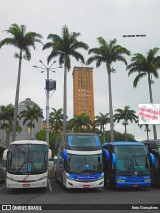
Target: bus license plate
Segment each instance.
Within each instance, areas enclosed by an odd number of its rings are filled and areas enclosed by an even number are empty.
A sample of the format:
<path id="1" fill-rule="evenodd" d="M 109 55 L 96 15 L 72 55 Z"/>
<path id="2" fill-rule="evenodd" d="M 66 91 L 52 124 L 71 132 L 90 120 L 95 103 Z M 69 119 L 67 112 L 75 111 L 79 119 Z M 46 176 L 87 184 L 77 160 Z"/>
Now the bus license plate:
<path id="1" fill-rule="evenodd" d="M 83 185 L 83 188 L 90 188 L 90 185 Z"/>
<path id="2" fill-rule="evenodd" d="M 26 183 L 25 184 L 24 182 L 23 187 L 30 187 L 30 184 Z"/>

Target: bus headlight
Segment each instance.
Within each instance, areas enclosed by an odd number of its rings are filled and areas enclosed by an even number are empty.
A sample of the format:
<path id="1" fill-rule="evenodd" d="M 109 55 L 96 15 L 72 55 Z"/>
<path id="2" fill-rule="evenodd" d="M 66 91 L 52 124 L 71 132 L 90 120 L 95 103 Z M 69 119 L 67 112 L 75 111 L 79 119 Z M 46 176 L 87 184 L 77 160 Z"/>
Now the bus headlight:
<path id="1" fill-rule="evenodd" d="M 8 177 L 7 178 L 8 180 L 14 182 L 18 182 L 18 181 L 12 178 Z"/>
<path id="2" fill-rule="evenodd" d="M 104 178 L 104 176 L 100 176 L 102 177 L 97 178 L 97 180 L 100 180 Z"/>
<path id="3" fill-rule="evenodd" d="M 144 182 L 151 182 L 151 179 L 145 179 Z"/>
<path id="4" fill-rule="evenodd" d="M 73 178 L 71 174 L 67 173 L 65 174 L 65 178 L 72 180 L 76 179 L 74 177 Z"/>
<path id="5" fill-rule="evenodd" d="M 40 181 L 47 178 L 47 176 L 43 176 L 45 177 L 41 177 L 40 179 L 37 179 L 37 181 Z"/>
<path id="6" fill-rule="evenodd" d="M 122 179 L 117 179 L 117 182 L 126 182 L 126 180 Z"/>

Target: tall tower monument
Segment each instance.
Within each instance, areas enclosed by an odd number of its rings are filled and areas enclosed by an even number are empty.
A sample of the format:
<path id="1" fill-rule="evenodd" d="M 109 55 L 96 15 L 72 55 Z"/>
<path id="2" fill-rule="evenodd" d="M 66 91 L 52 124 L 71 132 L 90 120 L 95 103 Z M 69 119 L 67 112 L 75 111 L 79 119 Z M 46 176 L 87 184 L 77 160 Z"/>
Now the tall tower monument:
<path id="1" fill-rule="evenodd" d="M 86 115 L 90 117 L 91 121 L 94 121 L 94 99 L 93 80 L 93 67 L 74 67 L 73 72 L 73 104 L 74 114 L 81 115 L 79 114 L 86 113 Z"/>

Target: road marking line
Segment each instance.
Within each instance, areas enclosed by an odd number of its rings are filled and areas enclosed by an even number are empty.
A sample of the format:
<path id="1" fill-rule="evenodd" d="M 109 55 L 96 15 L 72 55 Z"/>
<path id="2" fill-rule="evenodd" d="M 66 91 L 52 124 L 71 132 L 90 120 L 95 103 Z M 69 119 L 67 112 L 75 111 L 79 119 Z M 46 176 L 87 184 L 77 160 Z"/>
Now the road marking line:
<path id="1" fill-rule="evenodd" d="M 0 190 L 6 187 L 4 186 L 0 188 Z"/>
<path id="2" fill-rule="evenodd" d="M 49 190 L 52 191 L 52 189 L 51 184 L 49 178 L 48 180 Z"/>

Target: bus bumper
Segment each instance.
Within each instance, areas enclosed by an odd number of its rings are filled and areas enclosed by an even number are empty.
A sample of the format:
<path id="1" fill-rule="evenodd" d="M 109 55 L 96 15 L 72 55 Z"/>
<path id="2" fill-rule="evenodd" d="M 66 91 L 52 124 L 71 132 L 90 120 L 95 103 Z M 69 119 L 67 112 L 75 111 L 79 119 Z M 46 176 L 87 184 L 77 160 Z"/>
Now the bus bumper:
<path id="1" fill-rule="evenodd" d="M 144 188 L 151 187 L 151 182 L 117 182 L 116 180 L 116 187 L 119 188 L 126 188 L 124 187 L 131 188 Z"/>
<path id="2" fill-rule="evenodd" d="M 48 178 L 46 177 L 42 179 L 36 179 L 33 181 L 34 180 L 30 181 L 18 181 L 12 178 L 6 178 L 6 188 L 46 188 L 47 186 Z"/>
<path id="3" fill-rule="evenodd" d="M 86 181 L 82 182 L 84 181 L 78 181 L 71 179 L 66 178 L 66 182 L 64 184 L 66 188 L 103 188 L 104 186 L 104 178 L 93 181 L 89 182 L 91 181 L 85 182 Z"/>

